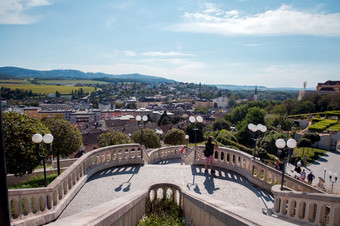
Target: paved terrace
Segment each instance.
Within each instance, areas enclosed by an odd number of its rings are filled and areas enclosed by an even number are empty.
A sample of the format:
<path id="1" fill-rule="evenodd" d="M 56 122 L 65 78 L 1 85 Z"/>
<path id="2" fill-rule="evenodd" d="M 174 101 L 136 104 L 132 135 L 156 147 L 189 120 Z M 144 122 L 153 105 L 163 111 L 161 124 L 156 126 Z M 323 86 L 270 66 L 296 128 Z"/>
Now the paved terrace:
<path id="1" fill-rule="evenodd" d="M 157 182 L 168 182 L 183 186 L 195 193 L 228 203 L 232 205 L 255 211 L 261 214 L 266 214 L 268 209 L 273 207 L 274 201 L 272 195 L 255 187 L 244 177 L 236 173 L 222 169 L 216 168 L 216 173 L 217 177 L 213 177 L 209 174 L 204 173 L 204 169 L 200 166 L 180 165 L 179 160 L 170 160 L 161 163 L 141 166 L 124 166 L 104 170 L 92 176 L 82 188 L 61 215 L 59 219 L 78 213 L 90 208 L 123 196 L 129 193 L 142 189 L 146 189 L 151 185 Z"/>

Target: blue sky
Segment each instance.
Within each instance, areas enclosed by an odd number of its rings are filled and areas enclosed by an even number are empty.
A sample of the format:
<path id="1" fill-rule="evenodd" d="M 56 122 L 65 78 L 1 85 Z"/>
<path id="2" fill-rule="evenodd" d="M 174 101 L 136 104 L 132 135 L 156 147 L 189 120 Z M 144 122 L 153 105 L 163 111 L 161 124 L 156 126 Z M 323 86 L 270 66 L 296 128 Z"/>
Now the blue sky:
<path id="1" fill-rule="evenodd" d="M 52 0 L 0 0 L 0 66 L 16 66 L 39 70 L 54 69 L 76 69 L 88 72 L 101 72 L 115 74 L 138 73 L 163 77 L 179 81 L 210 84 L 261 85 L 269 87 L 303 87 L 303 82 L 307 80 L 307 87 L 315 87 L 317 83 L 329 80 L 340 80 L 340 0 L 297 0 L 293 1 L 265 0 L 217 0 L 213 1 L 197 0 Z"/>

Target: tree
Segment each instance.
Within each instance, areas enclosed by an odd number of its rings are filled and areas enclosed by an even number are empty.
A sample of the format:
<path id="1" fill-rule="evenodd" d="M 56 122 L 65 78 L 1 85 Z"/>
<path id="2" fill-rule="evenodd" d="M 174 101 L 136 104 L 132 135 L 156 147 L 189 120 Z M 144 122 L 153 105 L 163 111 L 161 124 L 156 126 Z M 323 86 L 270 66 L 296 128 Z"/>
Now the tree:
<path id="1" fill-rule="evenodd" d="M 54 138 L 52 145 L 52 151 L 53 155 L 57 156 L 58 168 L 58 174 L 60 174 L 59 156 L 67 157 L 74 152 L 78 151 L 82 144 L 82 137 L 81 133 L 77 127 L 73 125 L 68 121 L 58 118 L 48 118 L 42 121 L 49 129 Z"/>
<path id="2" fill-rule="evenodd" d="M 171 124 L 171 120 L 170 120 L 169 116 L 168 116 L 166 111 L 164 111 L 160 118 L 158 122 L 158 126 Z"/>
<path id="3" fill-rule="evenodd" d="M 315 143 L 320 141 L 320 136 L 318 134 L 314 133 L 305 133 L 301 138 L 301 139 L 305 139 L 303 138 L 309 139 L 311 144 L 310 145 L 310 146 Z"/>
<path id="4" fill-rule="evenodd" d="M 140 144 L 145 146 L 147 148 L 156 148 L 161 147 L 160 140 L 158 135 L 154 130 L 150 129 L 143 129 L 142 132 L 142 137 L 141 134 L 141 130 L 136 131 L 133 135 L 133 141 Z"/>
<path id="5" fill-rule="evenodd" d="M 122 132 L 116 131 L 111 130 L 111 131 L 106 132 L 99 135 L 97 139 L 98 139 L 100 147 L 103 147 L 113 145 L 130 143 L 130 139 L 126 134 Z"/>
<path id="6" fill-rule="evenodd" d="M 195 108 L 194 112 L 198 113 L 203 115 L 208 113 L 208 111 L 206 107 L 197 107 L 199 108 Z"/>
<path id="7" fill-rule="evenodd" d="M 43 135 L 50 132 L 46 126 L 41 123 L 37 120 L 27 115 L 13 112 L 4 113 L 3 117 L 4 139 L 5 146 L 6 160 L 7 172 L 13 174 L 17 176 L 21 176 L 27 173 L 31 173 L 39 164 L 41 159 L 38 156 L 36 152 L 36 146 L 32 141 L 32 137 L 35 133 L 39 133 Z"/>
<path id="8" fill-rule="evenodd" d="M 228 130 L 230 129 L 231 123 L 228 121 L 224 119 L 220 118 L 216 118 L 213 123 L 212 126 L 214 131 L 225 129 Z"/>
<path id="9" fill-rule="evenodd" d="M 245 117 L 241 122 L 239 122 L 237 126 L 238 130 L 238 131 L 235 135 L 239 142 L 246 145 L 250 145 L 252 141 L 251 142 L 248 126 L 249 123 L 252 123 L 256 125 L 259 124 L 265 124 L 265 123 L 264 119 L 266 114 L 265 110 L 262 109 L 258 107 L 253 107 L 249 109 L 248 108 L 248 112 Z"/>
<path id="10" fill-rule="evenodd" d="M 119 109 L 123 108 L 123 105 L 121 103 L 117 102 L 115 102 L 115 108 Z"/>
<path id="11" fill-rule="evenodd" d="M 166 134 L 164 138 L 164 142 L 165 144 L 176 145 L 185 144 L 185 135 L 184 131 L 183 131 L 179 129 L 170 129 Z"/>
<path id="12" fill-rule="evenodd" d="M 189 124 L 186 129 L 186 134 L 190 135 L 189 136 L 189 141 L 190 143 L 194 143 L 195 141 L 195 135 L 196 137 L 196 142 L 202 142 L 204 139 L 203 128 L 203 124 L 201 123 L 195 122 L 195 124 Z M 195 128 L 197 128 L 196 132 L 196 136 L 195 133 Z"/>

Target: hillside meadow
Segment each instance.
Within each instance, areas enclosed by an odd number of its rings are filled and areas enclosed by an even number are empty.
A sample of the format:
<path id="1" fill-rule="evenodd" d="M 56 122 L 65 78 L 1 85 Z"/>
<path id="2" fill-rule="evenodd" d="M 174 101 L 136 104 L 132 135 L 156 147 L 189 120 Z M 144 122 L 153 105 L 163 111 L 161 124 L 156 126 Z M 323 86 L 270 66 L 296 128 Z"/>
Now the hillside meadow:
<path id="1" fill-rule="evenodd" d="M 73 89 L 73 91 L 77 91 L 78 89 L 82 88 L 84 93 L 90 93 L 96 89 L 93 87 L 79 87 L 69 86 L 49 85 L 44 85 L 26 84 L 1 84 L 0 86 L 3 87 L 9 88 L 13 90 L 17 89 L 32 90 L 33 93 L 46 95 L 47 94 L 55 94 L 57 90 L 59 93 L 64 94 L 71 94 Z"/>

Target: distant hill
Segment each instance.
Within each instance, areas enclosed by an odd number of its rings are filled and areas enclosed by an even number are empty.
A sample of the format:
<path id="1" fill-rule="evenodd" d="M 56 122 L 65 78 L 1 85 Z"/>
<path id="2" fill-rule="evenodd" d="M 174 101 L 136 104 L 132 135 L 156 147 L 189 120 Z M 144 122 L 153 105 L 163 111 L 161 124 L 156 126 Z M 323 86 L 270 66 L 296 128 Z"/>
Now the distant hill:
<path id="1" fill-rule="evenodd" d="M 136 74 L 125 74 L 115 75 L 111 74 L 99 73 L 84 72 L 77 70 L 48 70 L 42 71 L 22 68 L 16 67 L 0 67 L 0 78 L 17 77 L 29 77 L 47 79 L 87 79 L 100 80 L 105 78 L 105 81 L 112 82 L 136 82 L 155 83 L 153 84 L 160 83 L 173 83 L 177 81 L 156 76 L 152 76 L 139 74 L 135 73 Z"/>

